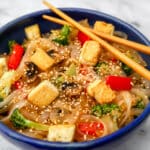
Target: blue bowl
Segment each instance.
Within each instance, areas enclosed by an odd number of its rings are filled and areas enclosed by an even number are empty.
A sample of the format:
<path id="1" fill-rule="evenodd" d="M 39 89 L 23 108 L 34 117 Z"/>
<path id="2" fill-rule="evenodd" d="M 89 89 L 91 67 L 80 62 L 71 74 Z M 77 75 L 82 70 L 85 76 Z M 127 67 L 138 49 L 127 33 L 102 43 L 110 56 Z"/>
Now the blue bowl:
<path id="1" fill-rule="evenodd" d="M 39 140 L 28 137 L 18 133 L 12 130 L 0 122 L 0 131 L 4 136 L 6 138 L 10 141 L 14 143 L 16 145 L 20 146 L 21 149 L 28 149 L 26 148 L 33 149 L 46 150 L 50 149 L 59 150 L 65 150 L 88 149 L 92 149 L 111 150 L 111 146 L 112 147 L 117 144 L 120 144 L 124 142 L 124 140 L 130 140 L 131 133 L 132 134 L 134 134 L 133 130 L 137 129 L 137 126 L 143 122 L 150 112 L 150 104 L 149 104 L 141 115 L 126 126 L 115 132 L 110 135 L 106 136 L 102 138 L 86 142 L 76 143 L 75 142 L 71 143 L 50 142 L 46 141 Z M 25 27 L 33 24 L 38 23 L 40 27 L 42 33 L 45 33 L 50 31 L 50 29 L 55 29 L 60 27 L 60 25 L 42 19 L 41 15 L 44 14 L 55 16 L 57 16 L 56 15 L 48 10 L 43 10 L 37 12 L 26 15 L 15 20 L 7 24 L 1 28 L 0 29 L 0 52 L 8 52 L 8 41 L 11 40 L 15 40 L 21 43 L 22 43 L 25 36 L 24 29 Z M 100 12 L 91 10 L 75 8 L 62 8 L 63 11 L 76 20 L 79 20 L 87 18 L 88 19 L 90 24 L 92 25 L 96 20 L 102 20 L 111 23 L 115 25 L 116 29 L 124 32 L 128 34 L 129 39 L 146 45 L 150 45 L 150 43 L 147 38 L 143 35 L 133 27 L 125 22 L 114 17 Z M 141 54 L 145 61 L 150 65 L 150 59 L 149 55 Z M 150 68 L 149 65 L 148 68 Z"/>

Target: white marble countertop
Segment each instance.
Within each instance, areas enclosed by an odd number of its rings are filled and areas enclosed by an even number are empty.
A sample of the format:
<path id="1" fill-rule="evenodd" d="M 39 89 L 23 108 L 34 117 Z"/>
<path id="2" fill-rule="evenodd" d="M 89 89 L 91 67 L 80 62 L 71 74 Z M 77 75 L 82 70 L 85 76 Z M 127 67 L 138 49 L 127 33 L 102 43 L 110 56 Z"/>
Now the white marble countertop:
<path id="1" fill-rule="evenodd" d="M 150 18 L 149 20 L 150 14 L 150 0 L 94 0 L 96 1 L 90 0 L 55 0 L 51 1 L 55 6 L 60 7 L 76 7 L 87 8 L 101 11 L 110 14 L 119 18 L 133 25 L 143 33 L 146 37 L 150 39 Z M 0 0 L 0 26 L 1 26 L 14 19 L 25 14 L 38 10 L 45 9 L 45 6 L 42 5 L 42 1 L 40 0 Z M 146 121 L 139 129 L 134 135 L 131 140 L 119 146 L 115 146 L 117 147 L 113 150 L 150 150 L 150 116 Z M 20 148 L 18 148 L 14 145 L 8 142 L 0 135 L 0 150 L 20 150 Z"/>

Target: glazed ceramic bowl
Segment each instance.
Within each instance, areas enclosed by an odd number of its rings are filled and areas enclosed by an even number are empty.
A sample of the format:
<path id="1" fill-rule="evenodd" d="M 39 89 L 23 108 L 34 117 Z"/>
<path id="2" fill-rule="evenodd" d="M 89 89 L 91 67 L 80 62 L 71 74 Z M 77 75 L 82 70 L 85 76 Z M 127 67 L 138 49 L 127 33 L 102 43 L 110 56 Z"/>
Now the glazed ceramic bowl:
<path id="1" fill-rule="evenodd" d="M 33 149 L 46 150 L 50 149 L 57 150 L 65 150 L 88 149 L 92 149 L 111 150 L 111 148 L 115 145 L 123 143 L 126 140 L 130 140 L 131 135 L 134 134 L 135 129 L 137 129 L 137 126 L 141 124 L 143 122 L 150 112 L 150 104 L 149 104 L 141 115 L 126 126 L 117 131 L 112 134 L 99 139 L 94 140 L 86 142 L 76 143 L 75 142 L 71 143 L 51 142 L 34 139 L 23 135 L 16 132 L 12 130 L 0 122 L 0 131 L 3 135 L 3 137 L 8 139 L 9 141 L 14 143 L 16 145 L 20 146 L 20 149 Z M 8 52 L 8 47 L 7 45 L 9 40 L 15 40 L 21 43 L 25 37 L 24 29 L 25 27 L 36 23 L 39 24 L 42 33 L 50 32 L 50 29 L 53 29 L 61 27 L 59 25 L 42 19 L 41 15 L 44 14 L 55 16 L 53 13 L 48 10 L 44 10 L 36 12 L 24 16 L 17 19 L 11 22 L 0 28 L 0 52 Z M 133 27 L 125 22 L 114 17 L 100 12 L 91 10 L 75 8 L 62 8 L 63 11 L 76 20 L 79 20 L 87 18 L 88 19 L 90 24 L 92 25 L 96 20 L 102 20 L 111 23 L 115 26 L 116 30 L 122 31 L 128 34 L 129 39 L 146 45 L 150 45 L 150 42 L 138 31 Z M 142 56 L 147 63 L 149 66 L 150 64 L 150 57 L 146 55 L 142 54 Z"/>

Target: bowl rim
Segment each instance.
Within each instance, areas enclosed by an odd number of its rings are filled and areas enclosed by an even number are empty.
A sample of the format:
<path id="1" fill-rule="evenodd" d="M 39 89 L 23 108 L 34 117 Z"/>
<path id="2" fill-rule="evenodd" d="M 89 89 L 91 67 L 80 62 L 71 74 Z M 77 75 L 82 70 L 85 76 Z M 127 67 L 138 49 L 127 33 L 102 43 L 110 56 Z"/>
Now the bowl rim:
<path id="1" fill-rule="evenodd" d="M 89 148 L 98 146 L 114 140 L 121 136 L 125 135 L 126 134 L 137 127 L 150 113 L 150 104 L 148 104 L 148 105 L 144 110 L 142 114 L 135 119 L 130 123 L 124 127 L 113 133 L 102 138 L 97 139 L 89 141 L 83 142 L 74 142 L 70 143 L 58 142 L 53 142 L 40 140 L 26 136 L 15 131 L 11 129 L 5 125 L 0 121 L 0 131 L 10 137 L 18 141 L 23 142 L 28 144 L 37 146 L 45 148 L 45 147 L 50 148 L 48 147 L 63 148 L 85 148 L 85 147 Z M 139 31 L 136 28 L 122 20 L 108 14 L 98 11 L 95 10 L 82 8 L 71 7 L 63 8 L 65 7 L 61 8 L 60 9 L 66 12 L 75 12 L 73 11 L 79 12 L 90 13 L 95 15 L 99 15 L 103 17 L 111 20 L 115 20 L 115 22 L 117 22 L 131 30 L 139 37 L 143 40 L 146 45 L 150 45 L 150 43 L 148 39 Z M 29 13 L 18 18 L 14 20 L 9 22 L 1 27 L 0 28 L 0 34 L 4 32 L 9 28 L 19 22 L 28 18 L 37 16 L 41 15 L 45 13 L 51 13 L 51 11 L 47 9 L 43 9 L 45 10 L 34 11 L 36 12 Z"/>

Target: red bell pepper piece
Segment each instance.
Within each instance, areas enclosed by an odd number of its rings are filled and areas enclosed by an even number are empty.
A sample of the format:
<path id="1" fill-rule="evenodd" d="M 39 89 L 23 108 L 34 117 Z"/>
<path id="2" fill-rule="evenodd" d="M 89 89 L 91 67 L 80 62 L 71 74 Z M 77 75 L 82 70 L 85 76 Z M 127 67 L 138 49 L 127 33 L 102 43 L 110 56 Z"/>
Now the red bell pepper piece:
<path id="1" fill-rule="evenodd" d="M 83 33 L 84 32 L 79 31 L 77 36 L 79 41 L 81 42 L 81 46 L 82 45 L 87 41 L 90 40 L 90 37 Z"/>
<path id="2" fill-rule="evenodd" d="M 111 60 L 114 64 L 115 62 L 116 64 L 117 60 L 116 58 L 112 58 Z"/>
<path id="3" fill-rule="evenodd" d="M 132 82 L 131 78 L 127 77 L 115 76 L 108 76 L 106 80 L 106 84 L 109 85 L 112 90 L 119 90 L 117 91 L 124 90 L 130 90 L 132 87 L 131 81 Z"/>
<path id="4" fill-rule="evenodd" d="M 14 89 L 21 89 L 23 86 L 23 82 L 17 81 L 16 81 L 13 86 L 16 88 Z"/>
<path id="5" fill-rule="evenodd" d="M 98 133 L 101 133 L 102 130 L 104 130 L 104 127 L 102 123 L 100 122 L 82 122 L 77 125 L 79 126 L 77 126 L 81 133 L 92 136 L 98 136 Z"/>
<path id="6" fill-rule="evenodd" d="M 13 44 L 12 47 L 12 53 L 9 57 L 8 62 L 8 67 L 9 69 L 13 69 L 16 70 L 19 65 L 21 60 L 24 53 L 24 49 L 21 45 L 17 44 Z"/>

